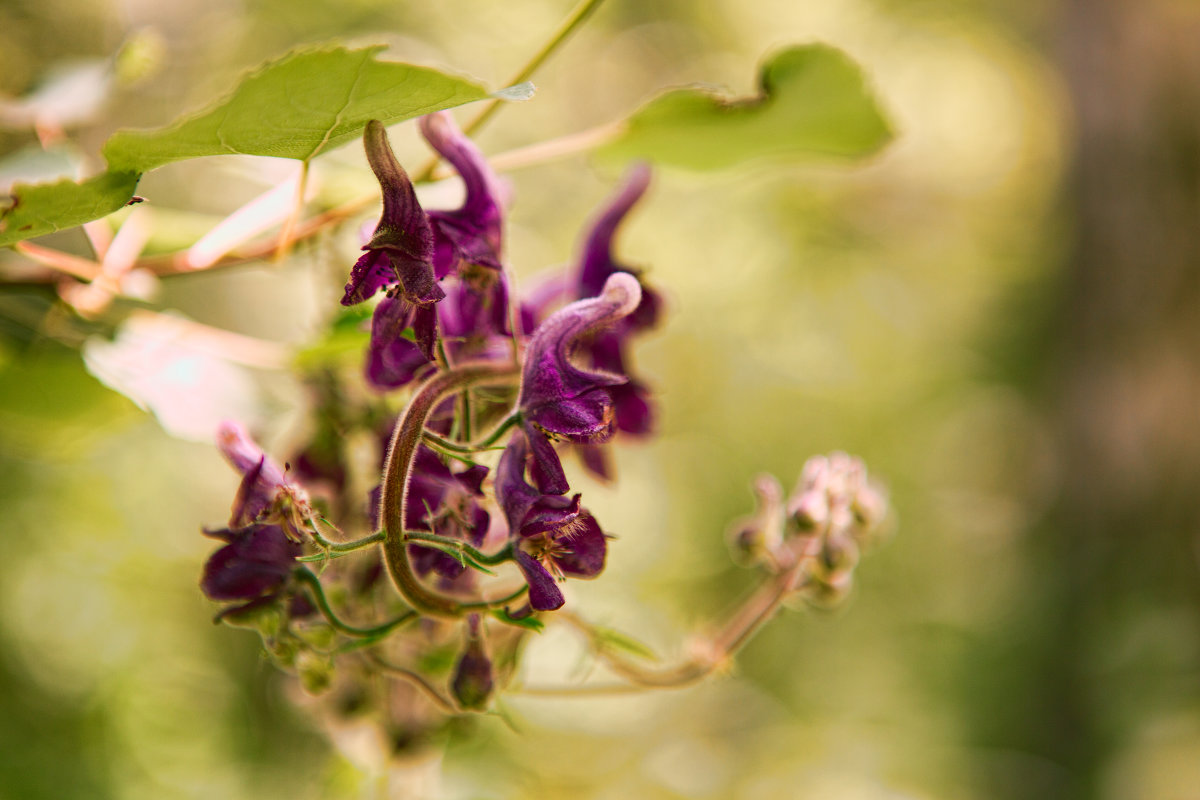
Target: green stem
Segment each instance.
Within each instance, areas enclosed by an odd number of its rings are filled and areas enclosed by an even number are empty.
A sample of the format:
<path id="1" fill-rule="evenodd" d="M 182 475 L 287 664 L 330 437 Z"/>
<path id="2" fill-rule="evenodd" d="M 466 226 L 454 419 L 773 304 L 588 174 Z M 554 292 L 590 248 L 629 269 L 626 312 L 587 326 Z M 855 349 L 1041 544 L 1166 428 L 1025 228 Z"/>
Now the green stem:
<path id="1" fill-rule="evenodd" d="M 408 558 L 404 525 L 409 481 L 418 447 L 423 439 L 425 422 L 436 405 L 447 396 L 471 386 L 510 384 L 520 372 L 515 364 L 480 361 L 467 363 L 433 376 L 418 389 L 396 425 L 389 450 L 381 488 L 380 514 L 384 531 L 383 550 L 389 573 L 400 594 L 419 612 L 432 615 L 459 617 L 467 606 L 454 599 L 435 593 L 423 585 L 414 573 Z"/>
<path id="2" fill-rule="evenodd" d="M 519 411 L 515 411 L 502 420 L 499 424 L 484 440 L 475 444 L 463 444 L 449 440 L 431 431 L 426 430 L 423 434 L 425 441 L 450 452 L 465 454 L 472 454 L 492 447 L 507 431 L 522 419 Z"/>
<path id="3" fill-rule="evenodd" d="M 599 656 L 617 674 L 634 685 L 645 688 L 682 688 L 698 682 L 727 663 L 778 610 L 786 597 L 797 589 L 808 573 L 804 560 L 798 560 L 795 564 L 760 587 L 733 615 L 717 635 L 704 642 L 704 652 L 671 666 L 655 668 L 631 661 L 605 648 L 596 645 L 597 638 L 589 624 L 571 612 L 558 612 L 557 616 L 572 624 L 587 636 Z"/>
<path id="4" fill-rule="evenodd" d="M 318 608 L 333 628 L 346 635 L 361 637 L 380 638 L 401 625 L 417 617 L 417 612 L 410 610 L 390 621 L 376 626 L 366 628 L 350 625 L 342 621 L 333 610 L 329 603 L 319 579 L 315 574 L 304 568 L 299 568 L 293 572 L 297 579 L 304 583 L 312 595 Z"/>
<path id="5" fill-rule="evenodd" d="M 374 653 L 368 653 L 367 657 L 370 662 L 384 671 L 407 680 L 420 689 L 444 712 L 452 714 L 460 713 L 458 708 L 424 677 L 417 672 L 391 663 Z"/>
<path id="6" fill-rule="evenodd" d="M 433 542 L 459 550 L 472 560 L 485 565 L 496 565 L 512 559 L 512 548 L 510 543 L 495 554 L 487 555 L 461 540 L 417 531 L 409 531 L 405 533 L 405 540 L 418 542 L 425 541 Z"/>
<path id="7" fill-rule="evenodd" d="M 528 81 L 554 52 L 567 41 L 574 32 L 597 10 L 604 0 L 581 0 L 563 21 L 551 37 L 542 47 L 508 82 L 509 86 Z M 494 115 L 505 101 L 498 99 L 493 99 L 484 105 L 483 109 L 463 127 L 465 135 L 473 135 Z M 415 175 L 414 182 L 424 182 L 430 179 L 440 161 L 440 156 L 436 156 Z"/>

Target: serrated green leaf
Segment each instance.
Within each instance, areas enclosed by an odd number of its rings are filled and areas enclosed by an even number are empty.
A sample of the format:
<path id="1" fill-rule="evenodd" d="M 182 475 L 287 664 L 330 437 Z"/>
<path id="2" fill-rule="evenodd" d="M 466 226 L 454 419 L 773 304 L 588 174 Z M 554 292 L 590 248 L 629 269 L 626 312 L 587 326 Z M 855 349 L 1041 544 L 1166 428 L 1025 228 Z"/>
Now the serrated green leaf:
<path id="1" fill-rule="evenodd" d="M 28 185 L 16 184 L 3 202 L 4 210 L 0 212 L 0 246 L 76 226 L 107 215 L 121 208 L 130 201 L 140 176 L 131 172 L 109 172 L 79 183 L 68 179 L 52 183 Z"/>
<path id="2" fill-rule="evenodd" d="M 760 69 L 760 95 L 733 99 L 708 89 L 691 88 L 672 90 L 650 101 L 629 118 L 617 138 L 599 150 L 600 157 L 627 159 L 639 158 L 696 170 L 718 170 L 756 159 L 781 158 L 812 160 L 843 160 L 864 157 L 877 151 L 892 138 L 891 130 L 858 66 L 841 51 L 823 44 L 791 47 L 771 57 Z"/>
<path id="3" fill-rule="evenodd" d="M 120 130 L 107 141 L 103 151 L 111 169 L 141 172 L 178 160 L 209 155 L 238 154 L 281 157 L 305 160 L 359 137 L 368 120 L 377 119 L 387 125 L 489 97 L 488 90 L 474 82 L 425 67 L 375 60 L 382 45 L 353 50 L 342 47 L 298 50 L 266 64 L 246 76 L 229 96 L 160 130 Z"/>
<path id="4" fill-rule="evenodd" d="M 616 630 L 592 625 L 590 629 L 591 636 L 598 647 L 623 651 L 650 661 L 659 661 L 658 656 L 651 648 L 633 637 Z"/>

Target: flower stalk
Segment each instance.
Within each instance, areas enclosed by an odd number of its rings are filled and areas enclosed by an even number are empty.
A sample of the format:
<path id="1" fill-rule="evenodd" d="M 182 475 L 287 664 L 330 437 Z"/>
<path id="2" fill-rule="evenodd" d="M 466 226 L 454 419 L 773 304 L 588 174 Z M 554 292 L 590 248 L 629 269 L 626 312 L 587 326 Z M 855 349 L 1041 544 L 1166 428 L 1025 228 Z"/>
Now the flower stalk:
<path id="1" fill-rule="evenodd" d="M 380 516 L 384 531 L 383 550 L 388 571 L 398 591 L 418 612 L 435 616 L 450 617 L 462 616 L 466 606 L 455 599 L 436 593 L 422 584 L 415 573 L 409 559 L 404 525 L 409 481 L 418 447 L 422 441 L 426 422 L 435 407 L 447 397 L 472 386 L 509 386 L 519 374 L 519 368 L 515 364 L 479 361 L 466 363 L 435 375 L 418 389 L 394 429 L 384 470 L 380 501 Z"/>

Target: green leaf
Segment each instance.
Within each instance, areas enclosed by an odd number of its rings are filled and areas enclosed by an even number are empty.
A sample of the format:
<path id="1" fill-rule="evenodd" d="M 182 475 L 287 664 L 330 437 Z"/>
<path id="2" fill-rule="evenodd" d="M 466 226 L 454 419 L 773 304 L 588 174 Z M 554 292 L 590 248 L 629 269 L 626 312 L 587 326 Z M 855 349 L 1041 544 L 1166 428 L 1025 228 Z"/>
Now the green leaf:
<path id="1" fill-rule="evenodd" d="M 244 154 L 308 160 L 322 152 L 358 138 L 369 119 L 378 119 L 387 125 L 489 97 L 488 91 L 479 84 L 426 67 L 375 60 L 382 45 L 355 50 L 333 47 L 295 51 L 266 64 L 246 76 L 230 95 L 203 110 L 156 130 L 120 130 L 107 141 L 103 151 L 111 169 L 141 172 L 178 160 L 209 155 Z"/>
<path id="2" fill-rule="evenodd" d="M 125 206 L 131 200 L 140 176 L 133 172 L 109 172 L 79 183 L 68 179 L 46 184 L 16 184 L 9 194 L 0 215 L 0 246 L 76 226 L 107 215 Z"/>
<path id="3" fill-rule="evenodd" d="M 592 625 L 590 632 L 594 642 L 600 649 L 610 649 L 623 651 L 650 661 L 659 661 L 658 657 L 651 648 L 638 640 L 617 630 Z"/>
<path id="4" fill-rule="evenodd" d="M 493 617 L 506 624 L 527 629 L 539 633 L 543 630 L 545 626 L 544 622 L 532 616 L 517 618 L 511 616 L 506 609 L 496 609 L 491 612 Z"/>
<path id="5" fill-rule="evenodd" d="M 627 120 L 617 138 L 599 150 L 600 156 L 623 159 L 639 158 L 695 170 L 717 170 L 757 159 L 848 160 L 874 154 L 892 138 L 892 132 L 858 66 L 842 52 L 823 44 L 791 47 L 771 57 L 760 69 L 760 95 L 734 99 L 704 88 L 674 89 L 650 101 Z"/>

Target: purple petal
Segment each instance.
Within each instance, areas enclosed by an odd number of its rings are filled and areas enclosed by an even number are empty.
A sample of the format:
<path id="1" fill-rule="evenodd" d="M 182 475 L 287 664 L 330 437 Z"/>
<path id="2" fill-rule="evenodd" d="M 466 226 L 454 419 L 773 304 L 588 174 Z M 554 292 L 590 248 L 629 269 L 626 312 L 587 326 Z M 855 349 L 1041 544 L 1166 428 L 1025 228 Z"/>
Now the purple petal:
<path id="1" fill-rule="evenodd" d="M 549 494 L 565 494 L 570 488 L 558 455 L 553 445 L 544 434 L 528 426 L 524 428 L 533 457 L 530 473 L 539 492 Z"/>
<path id="2" fill-rule="evenodd" d="M 213 600 L 249 600 L 278 589 L 287 579 L 295 565 L 293 559 L 301 553 L 301 547 L 289 541 L 281 527 L 272 525 L 254 525 L 233 533 L 233 541 L 213 553 L 206 564 L 201 582 L 201 589 Z"/>
<path id="3" fill-rule="evenodd" d="M 529 586 L 529 598 L 530 604 L 534 609 L 542 611 L 559 609 L 564 604 L 565 600 L 555 580 L 542 564 L 521 550 L 515 549 L 514 556 L 517 565 L 526 579 Z"/>
<path id="4" fill-rule="evenodd" d="M 217 444 L 223 455 L 244 476 L 232 507 L 231 524 L 235 527 L 241 527 L 251 522 L 270 507 L 279 493 L 292 488 L 280 467 L 267 457 L 242 426 L 235 422 L 225 421 L 218 427 Z"/>
<path id="5" fill-rule="evenodd" d="M 468 493 L 477 496 L 483 496 L 482 484 L 488 475 L 489 469 L 483 465 L 474 465 L 454 476 L 454 477 Z"/>
<path id="6" fill-rule="evenodd" d="M 245 473 L 236 493 L 231 512 L 230 524 L 236 528 L 244 527 L 253 522 L 274 503 L 279 486 L 270 484 L 262 479 L 263 470 L 266 460 L 265 455 L 253 469 Z"/>
<path id="7" fill-rule="evenodd" d="M 562 435 L 575 442 L 588 443 L 599 443 L 611 438 L 615 416 L 613 400 L 607 389 L 595 389 L 581 396 L 566 399 L 532 409 L 526 415 L 526 420 L 541 430 Z"/>
<path id="8" fill-rule="evenodd" d="M 435 150 L 454 166 L 462 178 L 466 189 L 464 204 L 457 210 L 430 212 L 430 217 L 437 242 L 437 273 L 439 277 L 447 275 L 462 263 L 478 265 L 495 270 L 501 270 L 499 257 L 502 235 L 502 219 L 497 181 L 482 154 L 470 139 L 461 133 L 449 112 L 441 112 L 422 117 L 419 123 L 421 133 Z"/>
<path id="9" fill-rule="evenodd" d="M 607 547 L 607 540 L 594 517 L 586 511 L 579 518 L 568 534 L 559 540 L 569 544 L 570 550 L 566 553 L 554 557 L 554 562 L 565 575 L 582 578 L 593 578 L 604 569 Z"/>
<path id="10" fill-rule="evenodd" d="M 564 495 L 543 495 L 532 504 L 519 526 L 519 536 L 528 537 L 564 529 L 573 525 L 580 515 L 580 497 L 578 493 L 569 498 Z"/>
<path id="11" fill-rule="evenodd" d="M 636 279 L 627 273 L 616 273 L 607 280 L 604 291 L 599 297 L 576 301 L 559 310 L 540 325 L 531 338 L 527 351 L 518 403 L 527 418 L 546 431 L 584 440 L 601 439 L 612 430 L 611 402 L 596 390 L 626 382 L 623 376 L 584 370 L 571 362 L 570 356 L 580 338 L 594 330 L 618 321 L 634 310 L 640 301 L 641 291 Z M 586 395 L 593 395 L 577 404 L 571 402 Z"/>
<path id="12" fill-rule="evenodd" d="M 505 515 L 512 536 L 517 535 L 520 525 L 529 509 L 536 500 L 539 494 L 524 478 L 529 449 L 527 440 L 523 432 L 515 432 L 501 456 L 497 466 L 495 482 L 495 490 L 497 501 Z"/>
<path id="13" fill-rule="evenodd" d="M 378 304 L 373 315 L 371 336 L 368 348 L 366 370 L 367 379 L 374 387 L 386 389 L 399 387 L 411 381 L 420 368 L 432 360 L 417 344 L 403 337 L 403 331 L 411 324 L 415 325 L 414 318 L 420 311 L 402 298 L 387 296 Z"/>
<path id="14" fill-rule="evenodd" d="M 615 271 L 633 271 L 614 262 L 612 255 L 613 238 L 623 219 L 645 192 L 649 184 L 651 172 L 647 164 L 639 164 L 630 169 L 626 176 L 624 184 L 612 198 L 593 223 L 584 245 L 579 276 L 579 297 L 594 297 L 600 293 L 605 282 Z"/>
<path id="15" fill-rule="evenodd" d="M 379 290 L 397 282 L 398 277 L 386 252 L 381 250 L 369 250 L 357 260 L 352 269 L 350 277 L 345 287 L 341 304 L 347 306 L 353 305 L 369 299 Z"/>
<path id="16" fill-rule="evenodd" d="M 605 481 L 611 481 L 614 475 L 614 471 L 605 447 L 599 445 L 579 444 L 575 447 L 585 468 L 595 476 Z"/>
<path id="17" fill-rule="evenodd" d="M 620 431 L 635 435 L 645 435 L 650 433 L 654 426 L 654 410 L 649 401 L 649 391 L 640 383 L 632 381 L 622 386 L 614 387 L 611 391 L 616 413 L 616 426 Z"/>

